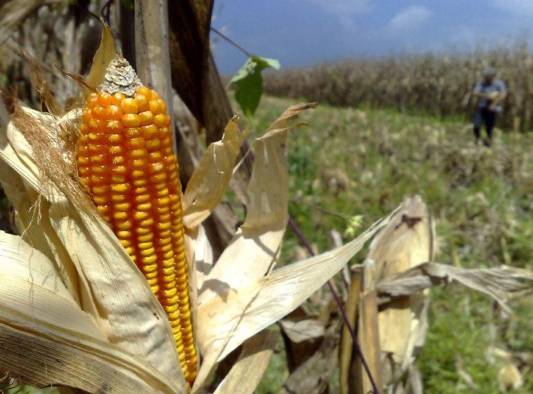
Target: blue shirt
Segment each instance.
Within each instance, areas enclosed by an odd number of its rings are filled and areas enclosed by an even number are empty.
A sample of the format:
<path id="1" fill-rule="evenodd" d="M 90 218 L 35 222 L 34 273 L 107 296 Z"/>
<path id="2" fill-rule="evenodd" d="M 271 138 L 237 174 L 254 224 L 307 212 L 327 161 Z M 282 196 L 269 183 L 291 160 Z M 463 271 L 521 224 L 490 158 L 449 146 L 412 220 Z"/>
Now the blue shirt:
<path id="1" fill-rule="evenodd" d="M 504 82 L 500 80 L 494 79 L 491 83 L 487 83 L 484 81 L 478 82 L 474 88 L 474 93 L 490 94 L 494 92 L 502 93 L 506 93 L 506 87 Z M 486 108 L 491 105 L 490 101 L 484 98 L 480 98 L 478 104 L 478 108 Z M 502 112 L 502 105 L 496 105 L 493 109 L 497 112 Z"/>

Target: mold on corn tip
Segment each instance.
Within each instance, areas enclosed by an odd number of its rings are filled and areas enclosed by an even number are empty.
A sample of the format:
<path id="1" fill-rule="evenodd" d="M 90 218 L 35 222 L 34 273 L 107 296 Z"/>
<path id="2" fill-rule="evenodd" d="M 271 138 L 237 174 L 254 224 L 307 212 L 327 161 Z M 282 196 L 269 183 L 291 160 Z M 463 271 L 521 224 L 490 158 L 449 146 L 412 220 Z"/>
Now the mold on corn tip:
<path id="1" fill-rule="evenodd" d="M 104 76 L 104 80 L 98 88 L 98 90 L 112 94 L 119 92 L 127 96 L 133 96 L 137 88 L 142 86 L 142 84 L 134 70 L 127 60 L 121 57 L 117 57 L 111 61 Z"/>

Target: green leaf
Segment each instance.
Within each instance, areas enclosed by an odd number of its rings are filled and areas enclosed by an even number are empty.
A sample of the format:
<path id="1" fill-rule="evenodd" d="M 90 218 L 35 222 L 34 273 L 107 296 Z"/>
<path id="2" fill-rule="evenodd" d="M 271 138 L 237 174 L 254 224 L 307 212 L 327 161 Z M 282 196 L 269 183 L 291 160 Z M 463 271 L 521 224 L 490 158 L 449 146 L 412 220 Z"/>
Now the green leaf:
<path id="1" fill-rule="evenodd" d="M 7 394 L 59 394 L 59 390 L 57 388 L 53 387 L 42 388 L 42 389 L 34 386 L 26 385 L 19 385 L 21 386 L 16 386 L 12 387 L 7 390 Z"/>
<path id="2" fill-rule="evenodd" d="M 235 88 L 235 98 L 245 116 L 250 117 L 254 114 L 259 104 L 263 89 L 263 81 L 261 72 L 266 68 L 280 69 L 280 64 L 278 60 L 274 59 L 265 58 L 257 56 L 251 56 L 230 81 L 231 86 Z"/>

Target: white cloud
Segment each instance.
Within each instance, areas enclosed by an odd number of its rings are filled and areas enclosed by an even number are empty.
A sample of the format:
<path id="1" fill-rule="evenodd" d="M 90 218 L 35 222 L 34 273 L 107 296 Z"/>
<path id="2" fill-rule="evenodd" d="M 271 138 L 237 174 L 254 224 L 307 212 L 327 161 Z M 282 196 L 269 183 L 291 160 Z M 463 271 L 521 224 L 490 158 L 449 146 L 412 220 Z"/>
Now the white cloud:
<path id="1" fill-rule="evenodd" d="M 509 12 L 516 15 L 520 16 L 533 17 L 533 1 L 529 0 L 492 0 L 493 3 L 496 7 Z"/>
<path id="2" fill-rule="evenodd" d="M 390 21 L 388 25 L 389 29 L 397 32 L 400 31 L 404 31 L 413 30 L 422 25 L 430 19 L 433 13 L 428 8 L 421 6 L 410 6 L 401 11 L 393 17 Z"/>
<path id="3" fill-rule="evenodd" d="M 365 13 L 371 10 L 371 2 L 374 0 L 304 0 L 309 3 L 322 8 L 324 12 L 331 14 L 337 17 L 340 23 L 346 28 L 350 28 L 354 26 L 352 18 L 356 15 Z"/>

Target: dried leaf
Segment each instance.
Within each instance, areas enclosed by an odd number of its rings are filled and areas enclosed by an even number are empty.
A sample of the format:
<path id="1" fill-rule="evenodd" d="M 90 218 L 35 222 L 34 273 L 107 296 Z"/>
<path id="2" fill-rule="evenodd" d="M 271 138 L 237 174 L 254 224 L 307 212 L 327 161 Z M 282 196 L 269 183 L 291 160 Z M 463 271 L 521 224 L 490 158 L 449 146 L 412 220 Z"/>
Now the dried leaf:
<path id="1" fill-rule="evenodd" d="M 422 264 L 392 278 L 381 282 L 376 286 L 381 298 L 381 302 L 388 302 L 394 298 L 410 295 L 439 284 L 448 284 L 456 282 L 466 287 L 488 295 L 501 305 L 508 312 L 507 302 L 511 296 L 533 291 L 533 273 L 526 270 L 505 266 L 490 268 L 466 269 L 439 263 L 430 262 Z"/>
<path id="2" fill-rule="evenodd" d="M 87 85 L 94 89 L 103 82 L 106 70 L 109 64 L 117 55 L 113 36 L 110 28 L 102 22 L 103 25 L 101 41 L 93 59 L 91 68 L 86 80 Z"/>
<path id="3" fill-rule="evenodd" d="M 294 263 L 283 267 L 258 280 L 247 287 L 222 293 L 208 302 L 199 305 L 199 328 L 197 336 L 200 345 L 205 353 L 221 352 L 217 360 L 221 360 L 246 339 L 277 321 L 300 305 L 311 295 L 322 286 L 348 262 L 378 230 L 388 223 L 389 217 L 377 222 L 357 238 L 341 247 L 299 262 Z"/>
<path id="4" fill-rule="evenodd" d="M 328 385 L 332 373 L 336 366 L 335 359 L 337 355 L 336 349 L 338 341 L 338 334 L 339 324 L 332 324 L 327 331 L 325 337 L 317 351 L 305 362 L 301 365 L 288 377 L 279 393 L 280 394 L 300 393 L 313 394 L 319 394 L 324 393 Z"/>
<path id="5" fill-rule="evenodd" d="M 227 123 L 222 140 L 210 144 L 188 183 L 185 191 L 183 200 L 184 216 L 184 224 L 188 229 L 193 229 L 200 225 L 211 213 L 220 202 L 230 180 L 237 156 L 246 135 L 239 130 L 238 122 L 238 118 L 235 117 Z"/>
<path id="6" fill-rule="evenodd" d="M 402 208 L 391 221 L 389 225 L 380 232 L 372 242 L 368 252 L 367 263 L 372 262 L 370 271 L 372 277 L 370 286 L 374 287 L 379 282 L 427 261 L 431 260 L 434 248 L 434 236 L 431 219 L 426 206 L 419 196 L 408 198 L 402 203 Z M 382 377 L 385 385 L 398 381 L 415 360 L 415 354 L 424 344 L 427 331 L 426 310 L 428 305 L 427 294 L 422 292 L 393 301 L 380 311 L 378 316 L 380 345 L 382 356 Z"/>
<path id="7" fill-rule="evenodd" d="M 205 303 L 209 298 L 216 297 L 218 293 L 245 286 L 262 277 L 274 266 L 285 230 L 288 218 L 288 176 L 286 152 L 286 147 L 288 132 L 294 125 L 294 121 L 301 112 L 310 107 L 306 105 L 299 105 L 288 108 L 270 127 L 265 135 L 257 139 L 254 146 L 255 159 L 252 174 L 248 188 L 249 202 L 247 206 L 247 215 L 245 221 L 230 244 L 224 251 L 206 280 L 203 291 L 200 295 L 200 303 Z M 235 264 L 236 261 L 246 262 L 243 264 Z"/>
<path id="8" fill-rule="evenodd" d="M 144 392 L 172 393 L 179 391 L 179 387 L 171 383 L 161 374 L 144 362 L 140 362 L 114 345 L 109 343 L 91 315 L 81 310 L 64 285 L 55 267 L 49 259 L 37 250 L 32 248 L 19 237 L 0 232 L 0 335 L 0 348 L 4 350 L 0 361 L 0 369 L 9 370 L 33 383 L 42 384 L 61 384 L 79 388 L 91 392 L 101 391 L 121 393 Z"/>
<path id="9" fill-rule="evenodd" d="M 318 320 L 314 319 L 293 320 L 289 319 L 282 319 L 280 323 L 284 332 L 292 342 L 299 343 L 308 340 L 316 339 L 324 336 L 325 330 L 323 323 Z"/>
<path id="10" fill-rule="evenodd" d="M 286 158 L 286 143 L 287 135 L 293 120 L 297 118 L 298 114 L 309 106 L 302 105 L 290 107 L 273 124 L 285 127 L 273 129 L 270 127 L 264 136 L 256 140 L 255 149 L 256 157 L 248 190 L 250 198 L 245 222 L 238 231 L 231 243 L 224 251 L 213 268 L 203 282 L 198 299 L 198 323 L 197 338 L 201 350 L 204 355 L 204 361 L 197 378 L 196 387 L 201 385 L 211 371 L 216 362 L 220 360 L 219 355 L 224 346 L 219 343 L 214 346 L 202 341 L 205 332 L 213 329 L 210 317 L 205 315 L 201 317 L 202 305 L 208 305 L 219 297 L 226 298 L 229 292 L 245 287 L 262 277 L 274 266 L 284 234 L 288 216 L 288 178 Z M 223 341 L 228 341 L 230 330 L 221 336 Z M 259 331 L 258 330 L 243 338 L 239 344 Z M 242 305 L 237 310 L 246 308 Z M 227 312 L 233 314 L 232 309 Z"/>
<path id="11" fill-rule="evenodd" d="M 233 366 L 230 371 L 224 378 L 213 394 L 250 394 L 254 393 L 268 365 L 273 352 L 273 348 L 275 344 L 275 335 L 270 330 L 266 330 L 251 338 L 245 342 L 238 360 Z"/>
<path id="12" fill-rule="evenodd" d="M 20 26 L 24 19 L 42 5 L 42 0 L 11 0 L 4 3 L 0 9 L 0 13 L 1 17 L 0 22 L 0 45 L 3 46 L 5 40 L 7 40 L 16 28 Z"/>

